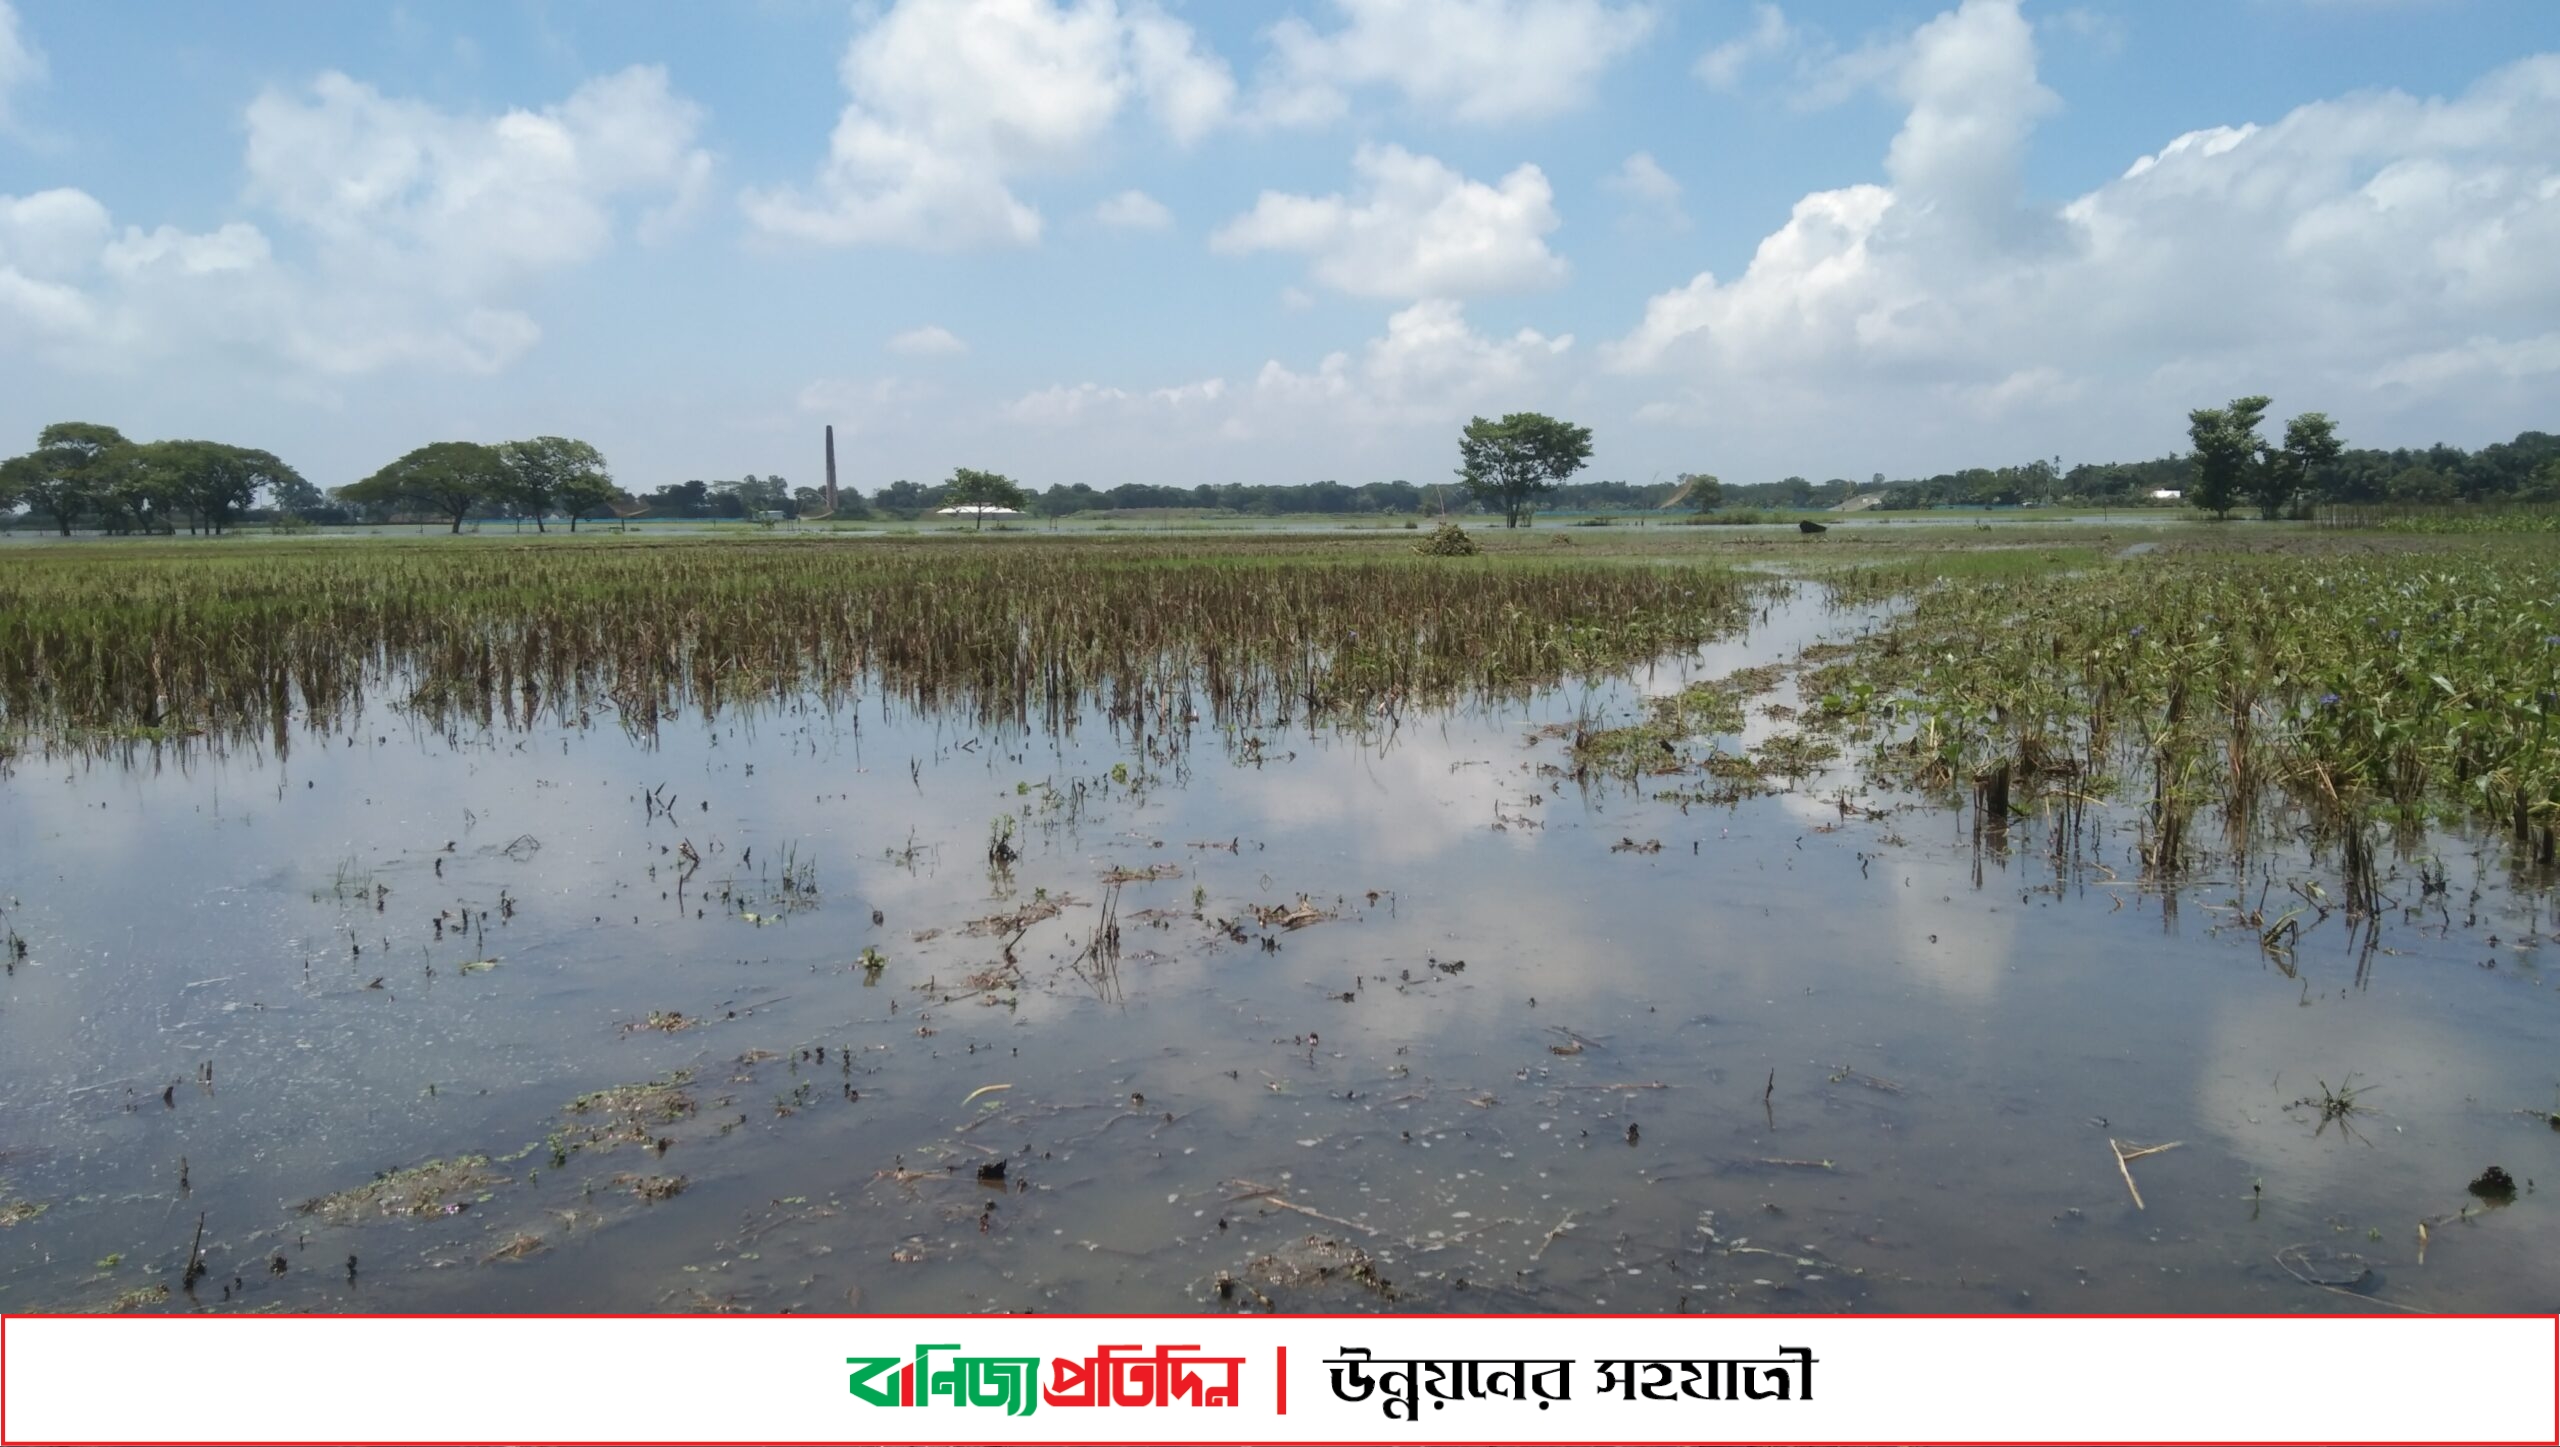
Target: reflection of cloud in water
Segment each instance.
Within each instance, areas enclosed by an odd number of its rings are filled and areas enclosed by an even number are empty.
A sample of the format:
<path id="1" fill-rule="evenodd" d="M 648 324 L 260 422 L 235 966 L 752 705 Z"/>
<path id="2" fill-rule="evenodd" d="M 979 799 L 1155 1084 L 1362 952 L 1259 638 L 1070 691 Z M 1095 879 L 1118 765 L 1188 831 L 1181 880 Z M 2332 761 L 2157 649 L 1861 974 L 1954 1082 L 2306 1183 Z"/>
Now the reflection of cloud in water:
<path id="1" fill-rule="evenodd" d="M 2224 1140 L 2233 1154 L 2263 1174 L 2269 1192 L 2328 1208 L 2376 1194 L 2450 1210 L 2465 1200 L 2463 1186 L 2487 1162 L 2454 1156 L 2445 1147 L 2454 1126 L 2485 1105 L 2495 1108 L 2518 1096 L 2512 1059 L 2451 1022 L 2374 996 L 2349 996 L 2315 986 L 2307 1007 L 2283 990 L 2226 1000 L 2208 1017 L 2195 1086 L 2194 1116 Z M 2361 1109 L 2322 1130 L 2319 1108 L 2283 1109 L 2291 1101 L 2320 1098 L 2323 1082 L 2332 1089 L 2354 1089 Z"/>
<path id="2" fill-rule="evenodd" d="M 1210 774 L 1184 809 L 1207 835 L 1323 832 L 1353 857 L 1400 864 L 1436 857 L 1470 835 L 1491 834 L 1498 813 L 1539 817 L 1543 811 L 1522 803 L 1544 783 L 1522 767 L 1521 737 L 1528 725 L 1517 722 L 1406 727 L 1380 746 L 1298 741 L 1298 759 Z M 1506 831 L 1512 843 L 1524 849 L 1533 846 L 1537 830 Z"/>

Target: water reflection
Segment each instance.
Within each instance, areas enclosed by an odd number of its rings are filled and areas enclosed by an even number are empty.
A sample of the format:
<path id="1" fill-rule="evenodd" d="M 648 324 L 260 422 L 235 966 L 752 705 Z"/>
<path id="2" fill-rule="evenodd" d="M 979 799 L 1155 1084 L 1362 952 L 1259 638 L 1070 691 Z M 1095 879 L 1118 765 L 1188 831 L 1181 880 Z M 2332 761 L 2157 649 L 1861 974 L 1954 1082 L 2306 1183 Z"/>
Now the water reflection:
<path id="1" fill-rule="evenodd" d="M 1118 739 L 1097 719 L 1069 740 L 987 736 L 888 711 L 670 727 L 650 750 L 610 733 L 422 737 L 385 711 L 355 734 L 165 771 L 30 766 L 0 785 L 0 886 L 30 956 L 0 987 L 0 1205 L 43 1209 L 0 1232 L 0 1300 L 99 1309 L 175 1280 L 199 1212 L 214 1269 L 195 1299 L 256 1309 L 1835 1309 L 2343 1309 L 2272 1265 L 2279 1246 L 2313 1240 L 2375 1261 L 2374 1294 L 2424 1309 L 2535 1309 L 2560 1292 L 2560 1254 L 2538 1196 L 2466 1214 L 2462 1183 L 2493 1161 L 2528 1179 L 2551 1150 L 2550 985 L 2533 964 L 2538 902 L 2486 877 L 2472 925 L 2400 923 L 2365 988 L 2345 943 L 2319 934 L 2286 976 L 2213 910 L 2232 887 L 2199 885 L 2165 933 L 2160 900 L 2133 887 L 2123 820 L 2092 814 L 2091 867 L 2061 875 L 2033 838 L 1979 855 L 1962 816 L 1864 795 L 1840 766 L 1724 808 L 1577 777 L 1548 725 L 1624 715 L 1642 695 L 1774 660 L 1855 624 L 1803 596 L 1675 667 L 1359 734 L 1198 732 L 1183 749 Z M 389 1171 L 481 1156 L 492 1181 L 352 1226 L 300 1207 Z M 588 1091 L 681 1077 L 684 1107 L 618 1143 L 567 1104 Z M 2370 1091 L 2350 1133 L 2291 1103 L 2349 1077 Z M 2131 1202 L 2106 1142 L 2182 1143 L 2136 1163 L 2147 1210 Z M 1095 951 L 1105 902 L 1117 903 L 1117 950 Z M 1738 747 L 1784 727 L 1756 709 Z M 1033 905 L 1020 927 L 967 927 Z M 2415 1224 L 2440 1221 L 2420 1268 Z"/>

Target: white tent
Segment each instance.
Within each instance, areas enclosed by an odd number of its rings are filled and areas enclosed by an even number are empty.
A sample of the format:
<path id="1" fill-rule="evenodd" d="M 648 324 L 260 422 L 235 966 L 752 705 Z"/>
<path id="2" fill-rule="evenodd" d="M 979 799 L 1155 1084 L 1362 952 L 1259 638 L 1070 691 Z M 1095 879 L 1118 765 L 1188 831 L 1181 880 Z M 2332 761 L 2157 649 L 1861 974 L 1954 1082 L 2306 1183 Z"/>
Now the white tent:
<path id="1" fill-rule="evenodd" d="M 997 505 L 954 505 L 937 509 L 938 516 L 1015 517 L 1022 515 L 1018 509 Z"/>

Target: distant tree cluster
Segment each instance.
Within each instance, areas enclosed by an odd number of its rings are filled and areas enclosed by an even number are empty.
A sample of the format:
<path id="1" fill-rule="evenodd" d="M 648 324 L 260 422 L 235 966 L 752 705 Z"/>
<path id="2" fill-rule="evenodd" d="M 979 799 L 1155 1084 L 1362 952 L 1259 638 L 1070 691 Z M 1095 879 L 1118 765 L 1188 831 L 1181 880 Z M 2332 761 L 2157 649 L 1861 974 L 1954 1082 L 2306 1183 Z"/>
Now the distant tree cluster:
<path id="1" fill-rule="evenodd" d="M 1054 519 L 1092 512 L 1175 509 L 1243 515 L 1498 515 L 1516 526 L 1541 512 L 1828 508 L 1873 493 L 1878 507 L 2194 504 L 2219 515 L 2250 505 L 2267 517 L 2324 503 L 2560 503 L 2560 436 L 2533 430 L 2470 452 L 2450 445 L 2389 450 L 2345 448 L 2326 414 L 2308 411 L 2289 420 L 2280 439 L 2261 436 L 2270 399 L 2253 395 L 2189 414 L 2191 452 L 2138 461 L 2081 463 L 2065 469 L 2059 457 L 1913 477 L 1730 483 L 1698 471 L 1649 482 L 1569 480 L 1590 457 L 1590 430 L 1532 412 L 1471 421 L 1462 434 L 1456 480 L 1433 486 L 1399 479 L 1354 483 L 1051 486 L 1034 494 L 1004 475 L 963 467 L 938 484 L 896 479 L 869 497 L 843 487 L 831 512 L 821 491 L 774 475 L 663 484 L 636 497 L 617 488 L 601 452 L 583 440 L 546 436 L 492 446 L 458 441 L 421 446 L 364 480 L 327 494 L 268 451 L 196 439 L 135 442 L 101 423 L 59 422 L 43 429 L 32 451 L 0 461 L 0 510 L 67 535 L 82 526 L 112 533 L 226 532 L 245 521 L 294 519 L 321 524 L 433 517 L 456 531 L 473 518 L 577 524 L 607 511 L 672 521 L 804 517 L 912 519 L 949 506 L 1007 506 Z"/>
<path id="2" fill-rule="evenodd" d="M 454 533 L 474 514 L 531 520 L 540 532 L 553 514 L 567 518 L 574 533 L 579 520 L 602 511 L 621 498 L 600 451 L 581 440 L 547 436 L 493 446 L 463 441 L 436 442 L 419 447 L 359 482 L 336 489 L 336 496 L 378 520 L 424 515 L 447 521 Z"/>
<path id="3" fill-rule="evenodd" d="M 664 519 L 738 520 L 776 513 L 792 516 L 824 510 L 823 497 L 815 487 L 794 489 L 782 474 L 763 478 L 751 473 L 734 480 L 707 481 L 699 479 L 663 485 L 637 497 L 649 507 L 649 517 Z M 851 506 L 839 506 L 838 516 L 859 516 L 859 493 L 847 493 Z"/>
<path id="4" fill-rule="evenodd" d="M 110 425 L 61 421 L 41 429 L 33 451 L 0 461 L 0 513 L 23 504 L 30 514 L 66 536 L 83 523 L 113 533 L 168 533 L 180 528 L 219 535 L 257 511 L 262 492 L 274 508 L 286 510 L 318 502 L 318 490 L 270 452 L 223 443 L 197 440 L 131 441 Z"/>

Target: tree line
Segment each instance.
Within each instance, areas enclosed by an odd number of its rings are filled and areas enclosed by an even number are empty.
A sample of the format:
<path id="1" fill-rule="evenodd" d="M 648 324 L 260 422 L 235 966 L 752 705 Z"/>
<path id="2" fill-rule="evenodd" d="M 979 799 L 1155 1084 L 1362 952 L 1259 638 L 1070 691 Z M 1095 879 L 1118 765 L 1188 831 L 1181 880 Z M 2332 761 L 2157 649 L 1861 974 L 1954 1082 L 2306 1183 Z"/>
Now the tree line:
<path id="1" fill-rule="evenodd" d="M 318 489 L 268 451 L 190 438 L 135 443 L 110 425 L 63 421 L 43 428 L 32 451 L 0 461 L 0 513 L 20 506 L 67 537 L 82 521 L 119 533 L 191 531 L 221 534 L 254 508 L 262 490 L 282 502 L 319 500 Z"/>
<path id="2" fill-rule="evenodd" d="M 1486 512 L 1519 523 L 1537 509 L 1578 512 L 1830 507 L 1871 492 L 1886 511 L 1941 506 L 2148 505 L 2164 492 L 2219 514 L 2250 505 L 2268 517 L 2327 503 L 2560 503 L 2560 436 L 2532 430 L 2473 451 L 2445 444 L 2389 450 L 2345 447 L 2323 413 L 2298 414 L 2276 439 L 2262 436 L 2270 400 L 2255 395 L 2189 414 L 2190 452 L 2141 461 L 2064 464 L 2057 458 L 1914 477 L 1725 483 L 1698 471 L 1647 481 L 1570 481 L 1590 455 L 1589 431 L 1536 413 L 1472 421 L 1460 439 L 1461 464 L 1454 482 L 1422 485 L 1402 478 L 1361 483 L 1129 485 L 1056 484 L 1034 493 L 1006 475 L 963 467 L 938 484 L 896 479 L 869 495 L 844 487 L 830 509 L 820 490 L 773 476 L 666 484 L 635 496 L 618 488 L 600 451 L 576 438 L 542 437 L 494 445 L 440 441 L 415 450 L 364 480 L 326 493 L 269 451 L 187 438 L 138 443 L 102 423 L 62 422 L 43 428 L 32 451 L 0 462 L 0 517 L 21 506 L 29 519 L 67 535 L 81 525 L 112 533 L 224 532 L 261 515 L 324 523 L 433 517 L 456 531 L 471 518 L 577 522 L 608 511 L 671 520 L 769 517 L 914 518 L 948 506 L 1006 506 L 1053 519 L 1103 511 L 1185 509 L 1241 515 L 1419 515 Z"/>

